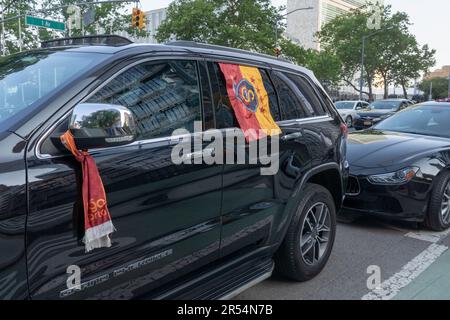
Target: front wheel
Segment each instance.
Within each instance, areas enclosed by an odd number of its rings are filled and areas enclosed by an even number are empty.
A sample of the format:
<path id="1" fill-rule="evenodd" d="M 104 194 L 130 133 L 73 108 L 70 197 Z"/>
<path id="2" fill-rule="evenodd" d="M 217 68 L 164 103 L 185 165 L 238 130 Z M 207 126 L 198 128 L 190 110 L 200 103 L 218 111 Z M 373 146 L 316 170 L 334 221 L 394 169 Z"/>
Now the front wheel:
<path id="1" fill-rule="evenodd" d="M 348 116 L 345 121 L 348 128 L 351 128 L 353 125 L 353 120 L 351 116 Z"/>
<path id="2" fill-rule="evenodd" d="M 434 187 L 431 196 L 430 203 L 427 216 L 426 217 L 425 222 L 425 226 L 435 231 L 442 231 L 450 228 L 450 172 L 444 172 L 438 176 Z"/>
<path id="3" fill-rule="evenodd" d="M 303 194 L 304 195 L 298 206 L 284 240 L 275 257 L 275 268 L 282 275 L 296 281 L 306 281 L 312 279 L 322 271 L 328 260 L 332 250 L 334 242 L 336 230 L 336 211 L 333 197 L 327 189 L 319 185 L 313 184 L 307 184 Z"/>

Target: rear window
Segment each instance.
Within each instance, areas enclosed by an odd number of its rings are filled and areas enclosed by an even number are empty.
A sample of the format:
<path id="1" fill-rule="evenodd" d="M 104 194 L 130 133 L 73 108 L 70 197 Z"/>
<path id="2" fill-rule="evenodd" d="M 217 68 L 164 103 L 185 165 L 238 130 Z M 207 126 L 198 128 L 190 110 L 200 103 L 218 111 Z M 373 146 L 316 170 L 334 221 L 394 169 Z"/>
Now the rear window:
<path id="1" fill-rule="evenodd" d="M 73 78 L 89 69 L 100 61 L 106 57 L 106 55 L 98 54 L 55 51 L 38 51 L 9 56 L 0 59 L 0 132 L 8 129 L 12 118 L 30 110 L 37 101 L 47 96 L 57 89 L 70 82 Z"/>

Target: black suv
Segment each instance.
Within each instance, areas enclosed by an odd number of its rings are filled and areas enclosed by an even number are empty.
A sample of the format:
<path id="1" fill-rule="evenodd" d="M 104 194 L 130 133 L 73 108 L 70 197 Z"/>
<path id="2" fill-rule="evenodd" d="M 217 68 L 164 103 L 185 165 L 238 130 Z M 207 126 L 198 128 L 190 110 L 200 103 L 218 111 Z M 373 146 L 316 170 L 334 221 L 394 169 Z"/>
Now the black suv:
<path id="1" fill-rule="evenodd" d="M 206 299 L 229 298 L 270 276 L 274 268 L 286 277 L 298 281 L 310 280 L 323 269 L 330 255 L 335 237 L 336 215 L 344 196 L 347 172 L 345 156 L 347 129 L 324 90 L 309 70 L 267 56 L 228 48 L 185 42 L 176 42 L 166 45 L 137 45 L 116 37 L 98 37 L 47 42 L 42 49 L 0 58 L 0 299 L 132 299 Z M 273 175 L 261 175 L 262 164 L 173 164 L 171 153 L 176 141 L 172 135 L 174 129 L 183 128 L 193 131 L 193 121 L 201 121 L 203 129 L 236 130 L 237 126 L 219 62 L 259 68 L 269 97 L 271 112 L 283 134 L 273 137 L 279 140 L 279 171 Z M 113 222 L 117 230 L 112 235 L 112 246 L 86 253 L 83 243 L 83 206 L 80 195 L 82 179 L 80 165 L 62 146 L 58 138 L 81 110 L 88 111 L 90 105 L 93 111 L 108 107 L 133 116 L 136 124 L 131 139 L 125 134 L 108 140 L 97 137 L 75 137 L 78 142 L 97 147 L 89 151 L 95 159 L 103 181 Z M 108 132 L 108 128 L 95 128 L 87 121 L 81 125 L 98 131 L 99 137 Z M 71 286 L 77 278 L 82 281 L 76 286 Z M 224 152 L 233 152 L 227 144 Z"/>

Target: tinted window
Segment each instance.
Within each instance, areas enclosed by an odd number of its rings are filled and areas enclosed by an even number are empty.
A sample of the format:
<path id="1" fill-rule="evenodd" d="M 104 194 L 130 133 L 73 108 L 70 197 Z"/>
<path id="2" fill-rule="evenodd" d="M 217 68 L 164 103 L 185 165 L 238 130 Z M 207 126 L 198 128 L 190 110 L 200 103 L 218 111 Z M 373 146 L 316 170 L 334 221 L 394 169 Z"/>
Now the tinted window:
<path id="1" fill-rule="evenodd" d="M 336 102 L 335 105 L 338 110 L 354 109 L 353 108 L 355 103 L 353 102 L 346 102 L 340 101 L 342 102 Z M 360 106 L 360 104 L 357 105 Z"/>
<path id="2" fill-rule="evenodd" d="M 22 111 L 29 111 L 31 105 L 40 99 L 45 97 L 72 80 L 75 76 L 80 75 L 94 66 L 107 57 L 108 55 L 96 54 L 41 51 L 8 56 L 0 58 L 0 128 L 5 125 L 10 118 Z M 11 124 L 9 120 L 8 127 Z"/>
<path id="3" fill-rule="evenodd" d="M 138 130 L 138 139 L 146 139 L 163 136 L 170 136 L 175 129 L 184 128 L 192 132 L 194 123 L 201 120 L 201 103 L 196 62 L 190 61 L 169 61 L 163 62 L 141 64 L 126 71 L 114 79 L 91 98 L 88 102 L 97 103 L 106 103 L 122 105 L 127 107 L 135 114 Z"/>
<path id="4" fill-rule="evenodd" d="M 298 75 L 288 74 L 289 79 L 296 85 L 296 92 L 300 99 L 301 105 L 309 116 L 318 116 L 325 115 L 326 113 L 322 103 L 320 99 L 315 92 L 311 84 L 304 78 Z"/>
<path id="5" fill-rule="evenodd" d="M 287 120 L 305 118 L 306 116 L 304 109 L 300 108 L 301 104 L 298 97 L 294 92 L 296 88 L 295 84 L 285 75 L 279 72 L 272 72 L 272 78 L 279 97 L 280 103 L 280 108 L 283 120 Z"/>
<path id="6" fill-rule="evenodd" d="M 387 101 L 379 101 L 371 103 L 369 107 L 373 110 L 398 110 L 401 104 L 401 102 L 397 101 L 389 101 L 385 100 Z"/>
<path id="7" fill-rule="evenodd" d="M 215 107 L 216 125 L 218 129 L 224 128 L 228 128 L 239 127 L 239 125 L 233 111 L 226 87 L 226 82 L 225 78 L 220 69 L 217 63 L 208 62 L 208 69 L 210 70 L 211 88 L 212 86 L 214 105 Z"/>
<path id="8" fill-rule="evenodd" d="M 271 114 L 275 121 L 277 121 L 281 120 L 278 104 L 277 96 L 275 90 L 275 89 L 268 75 L 266 70 L 264 70 L 260 69 L 261 74 L 263 81 L 264 86 L 267 92 L 269 100 Z"/>

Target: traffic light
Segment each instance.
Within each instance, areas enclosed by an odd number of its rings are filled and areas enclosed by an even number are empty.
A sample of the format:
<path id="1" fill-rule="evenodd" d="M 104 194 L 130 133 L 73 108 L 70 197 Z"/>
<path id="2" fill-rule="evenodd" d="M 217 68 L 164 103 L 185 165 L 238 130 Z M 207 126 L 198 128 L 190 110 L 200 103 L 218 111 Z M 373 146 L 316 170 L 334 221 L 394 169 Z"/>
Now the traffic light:
<path id="1" fill-rule="evenodd" d="M 138 8 L 133 8 L 132 11 L 132 28 L 136 28 L 140 30 L 145 29 L 146 27 L 146 19 L 145 12 L 141 10 Z"/>
<path id="2" fill-rule="evenodd" d="M 139 16 L 139 27 L 138 25 L 139 30 L 147 29 L 146 28 L 146 17 L 145 12 L 141 10 Z"/>
<path id="3" fill-rule="evenodd" d="M 275 56 L 277 57 L 281 56 L 281 52 L 282 54 L 281 49 L 282 48 L 277 47 L 274 49 Z"/>

